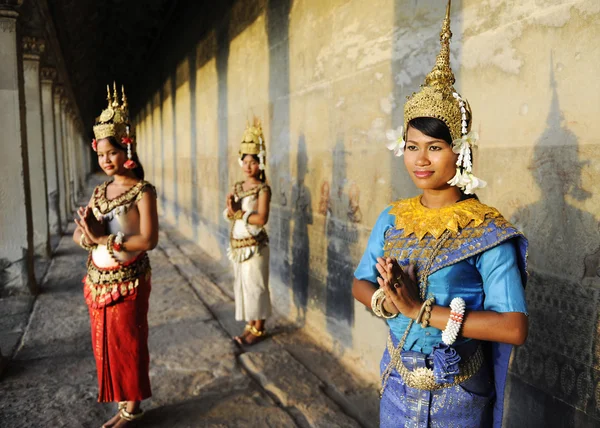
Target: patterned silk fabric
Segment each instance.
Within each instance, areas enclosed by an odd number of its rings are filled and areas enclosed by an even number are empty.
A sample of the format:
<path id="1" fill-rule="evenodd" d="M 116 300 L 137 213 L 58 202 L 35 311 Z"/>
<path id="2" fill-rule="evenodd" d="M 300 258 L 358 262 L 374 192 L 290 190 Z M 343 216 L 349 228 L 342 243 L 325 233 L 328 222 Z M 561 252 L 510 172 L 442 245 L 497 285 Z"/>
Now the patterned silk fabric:
<path id="1" fill-rule="evenodd" d="M 390 376 L 380 404 L 380 428 L 396 428 L 400 427 L 411 428 L 441 428 L 488 427 L 492 426 L 492 415 L 495 392 L 489 365 L 485 364 L 476 374 L 464 383 L 448 388 L 432 391 L 421 390 L 409 387 L 404 383 L 401 376 L 394 370 Z M 430 357 L 418 352 L 407 351 L 402 353 L 402 361 L 411 371 L 420 367 L 431 367 Z M 390 360 L 387 348 L 381 361 L 381 371 L 385 369 Z M 397 339 L 392 336 L 393 342 L 397 346 Z M 471 341 L 471 352 L 474 345 Z"/>

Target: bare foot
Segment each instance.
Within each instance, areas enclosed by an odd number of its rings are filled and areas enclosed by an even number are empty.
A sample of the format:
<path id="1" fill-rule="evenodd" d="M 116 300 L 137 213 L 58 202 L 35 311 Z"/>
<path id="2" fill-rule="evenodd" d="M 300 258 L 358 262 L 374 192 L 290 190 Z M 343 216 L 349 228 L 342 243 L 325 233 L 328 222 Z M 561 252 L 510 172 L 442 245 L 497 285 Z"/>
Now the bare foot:
<path id="1" fill-rule="evenodd" d="M 245 346 L 251 346 L 258 343 L 266 338 L 266 331 L 264 328 L 261 330 L 256 329 L 256 327 L 252 326 L 237 340 L 236 340 L 240 345 Z"/>
<path id="2" fill-rule="evenodd" d="M 112 417 L 109 421 L 105 422 L 102 426 L 102 428 L 111 428 L 115 427 L 117 423 L 121 420 L 120 413 L 120 411 L 116 413 L 116 415 Z"/>
<path id="3" fill-rule="evenodd" d="M 241 335 L 233 337 L 233 340 L 241 346 L 245 344 L 246 337 L 250 334 L 251 325 L 247 324 L 244 329 L 243 333 Z"/>

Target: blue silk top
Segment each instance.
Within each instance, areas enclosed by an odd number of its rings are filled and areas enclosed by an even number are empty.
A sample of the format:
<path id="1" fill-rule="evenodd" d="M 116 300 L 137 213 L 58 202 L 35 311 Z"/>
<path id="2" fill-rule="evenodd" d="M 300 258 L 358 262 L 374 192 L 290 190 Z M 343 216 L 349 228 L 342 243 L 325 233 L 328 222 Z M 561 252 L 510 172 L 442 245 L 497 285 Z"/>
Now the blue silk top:
<path id="1" fill-rule="evenodd" d="M 436 305 L 448 307 L 453 297 L 462 297 L 465 301 L 467 310 L 486 310 L 498 312 L 516 312 L 527 313 L 524 290 L 526 278 L 525 261 L 527 244 L 525 238 L 515 229 L 494 209 L 486 206 L 474 199 L 459 202 L 441 211 L 425 208 L 418 197 L 397 202 L 383 211 L 374 226 L 366 249 L 354 275 L 357 279 L 369 281 L 377 285 L 378 272 L 376 267 L 378 257 L 391 257 L 396 259 L 404 269 L 411 263 L 416 264 L 417 272 L 425 266 L 437 239 L 448 228 L 454 233 L 436 256 L 428 278 L 427 297 L 434 296 Z M 430 354 L 433 346 L 441 342 L 441 330 L 433 327 L 423 328 L 414 322 L 403 349 L 410 350 Z M 401 315 L 387 321 L 391 331 L 398 340 L 402 337 L 409 322 L 407 317 Z M 457 345 L 469 339 L 458 338 Z M 428 222 L 434 226 L 423 227 Z M 450 212 L 454 206 L 455 212 Z"/>

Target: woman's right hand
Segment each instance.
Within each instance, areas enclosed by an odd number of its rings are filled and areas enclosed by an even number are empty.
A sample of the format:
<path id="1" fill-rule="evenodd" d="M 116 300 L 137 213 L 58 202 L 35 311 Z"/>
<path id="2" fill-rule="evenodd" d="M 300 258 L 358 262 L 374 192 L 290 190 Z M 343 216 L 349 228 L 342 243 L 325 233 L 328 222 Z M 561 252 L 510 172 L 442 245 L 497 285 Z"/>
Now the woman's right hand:
<path id="1" fill-rule="evenodd" d="M 231 217 L 233 216 L 235 212 L 233 209 L 233 206 L 234 196 L 231 192 L 227 194 L 226 199 L 226 203 L 229 216 Z"/>

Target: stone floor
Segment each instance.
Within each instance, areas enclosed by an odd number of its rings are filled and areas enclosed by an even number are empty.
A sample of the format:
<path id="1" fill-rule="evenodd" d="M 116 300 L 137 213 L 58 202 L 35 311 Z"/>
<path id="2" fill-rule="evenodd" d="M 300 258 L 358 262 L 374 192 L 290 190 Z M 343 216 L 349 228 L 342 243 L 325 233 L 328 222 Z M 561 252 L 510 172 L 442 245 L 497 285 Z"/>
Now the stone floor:
<path id="1" fill-rule="evenodd" d="M 153 397 L 142 404 L 146 412 L 141 427 L 377 427 L 377 392 L 374 386 L 361 383 L 344 370 L 334 357 L 321 349 L 281 317 L 274 316 L 269 322 L 270 338 L 252 348 L 240 349 L 230 338 L 241 331 L 243 324 L 235 321 L 230 272 L 214 264 L 206 254 L 171 228 L 162 225 L 159 247 L 150 253 L 153 271 L 149 318 L 150 331 L 151 377 Z M 0 345 L 4 354 L 13 356 L 0 379 L 0 427 L 98 427 L 115 412 L 115 405 L 96 403 L 97 386 L 94 361 L 91 349 L 88 312 L 82 297 L 81 285 L 86 255 L 66 234 L 58 244 L 42 285 L 42 293 L 35 299 L 16 296 L 0 299 Z"/>

